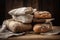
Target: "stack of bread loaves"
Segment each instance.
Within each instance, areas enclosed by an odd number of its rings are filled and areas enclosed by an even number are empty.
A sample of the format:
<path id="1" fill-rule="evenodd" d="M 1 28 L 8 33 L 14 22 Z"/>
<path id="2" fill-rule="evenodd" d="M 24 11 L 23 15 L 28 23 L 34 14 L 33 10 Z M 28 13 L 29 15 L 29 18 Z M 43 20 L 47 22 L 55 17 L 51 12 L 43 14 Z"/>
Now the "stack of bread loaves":
<path id="1" fill-rule="evenodd" d="M 42 33 L 47 32 L 52 30 L 51 20 L 53 20 L 52 17 L 51 13 L 47 11 L 36 11 L 35 13 L 34 11 L 34 16 L 33 21 L 35 24 L 33 28 L 33 31 L 36 33 Z"/>
<path id="2" fill-rule="evenodd" d="M 2 25 L 2 29 L 0 31 L 2 31 L 7 28 L 11 31 L 14 32 L 23 32 L 31 30 L 33 28 L 33 31 L 36 33 L 42 33 L 47 32 L 51 30 L 52 30 L 52 28 L 51 23 L 50 25 L 52 18 L 51 20 L 52 16 L 51 13 L 47 11 L 37 11 L 37 9 L 33 9 L 32 7 L 20 7 L 22 8 L 12 9 L 12 10 L 8 12 L 12 17 L 12 18 L 4 21 Z M 31 26 L 34 25 L 30 23 L 35 23 L 34 26 L 34 27 Z M 38 23 L 38 24 L 37 25 L 37 23 Z"/>

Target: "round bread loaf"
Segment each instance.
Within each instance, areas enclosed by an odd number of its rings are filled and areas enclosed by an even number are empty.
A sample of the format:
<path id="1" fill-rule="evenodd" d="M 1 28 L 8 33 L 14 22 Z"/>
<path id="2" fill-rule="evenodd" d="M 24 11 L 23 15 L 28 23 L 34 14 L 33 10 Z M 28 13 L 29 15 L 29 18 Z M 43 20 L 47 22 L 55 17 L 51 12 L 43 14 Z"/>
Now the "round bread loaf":
<path id="1" fill-rule="evenodd" d="M 42 33 L 47 32 L 52 30 L 52 26 L 51 28 L 48 24 L 36 24 L 35 26 L 34 24 L 33 31 L 36 33 Z"/>
<path id="2" fill-rule="evenodd" d="M 7 20 L 4 22 L 8 29 L 9 30 L 13 32 L 21 32 L 28 31 L 32 29 L 32 25 L 30 24 L 23 24 L 23 23 L 12 20 Z"/>
<path id="3" fill-rule="evenodd" d="M 9 24 L 9 29 L 13 32 L 22 32 L 31 30 L 32 28 L 31 24 L 24 24 L 19 22 L 11 21 Z"/>
<path id="4" fill-rule="evenodd" d="M 50 12 L 46 11 L 36 11 L 34 14 L 34 18 L 51 18 L 52 16 Z"/>

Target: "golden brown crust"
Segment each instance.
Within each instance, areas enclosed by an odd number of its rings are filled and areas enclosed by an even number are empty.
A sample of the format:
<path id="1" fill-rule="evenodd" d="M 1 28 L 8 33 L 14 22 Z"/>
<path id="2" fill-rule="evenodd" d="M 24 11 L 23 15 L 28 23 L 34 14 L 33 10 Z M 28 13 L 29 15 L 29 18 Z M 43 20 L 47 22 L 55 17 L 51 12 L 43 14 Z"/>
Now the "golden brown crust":
<path id="1" fill-rule="evenodd" d="M 35 26 L 34 24 L 33 31 L 36 33 L 42 33 L 47 32 L 52 30 L 52 26 L 51 28 L 48 24 L 36 24 Z"/>
<path id="2" fill-rule="evenodd" d="M 10 31 L 15 32 L 21 32 L 28 31 L 32 29 L 32 25 L 30 24 L 24 24 L 20 22 L 12 21 L 10 22 L 8 27 Z"/>
<path id="3" fill-rule="evenodd" d="M 46 11 L 36 11 L 34 14 L 34 18 L 51 18 L 52 16 L 50 12 Z"/>

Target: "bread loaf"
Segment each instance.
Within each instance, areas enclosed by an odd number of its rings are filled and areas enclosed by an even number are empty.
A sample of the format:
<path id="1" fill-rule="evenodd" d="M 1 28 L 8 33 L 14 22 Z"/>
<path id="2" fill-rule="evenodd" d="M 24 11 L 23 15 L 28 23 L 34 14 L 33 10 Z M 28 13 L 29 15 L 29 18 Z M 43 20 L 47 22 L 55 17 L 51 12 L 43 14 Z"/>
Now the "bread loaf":
<path id="1" fill-rule="evenodd" d="M 10 20 L 7 20 L 3 22 L 4 24 L 2 25 L 6 25 L 6 28 L 11 31 L 14 32 L 21 32 L 28 31 L 32 29 L 32 25 L 30 24 L 24 24 L 20 22 L 18 22 L 14 20 L 8 19 Z"/>
<path id="2" fill-rule="evenodd" d="M 51 18 L 52 16 L 50 12 L 46 11 L 36 11 L 34 14 L 34 18 Z"/>
<path id="3" fill-rule="evenodd" d="M 52 27 L 47 24 L 36 24 L 35 26 L 34 24 L 33 31 L 36 33 L 42 33 L 47 32 L 52 30 Z"/>

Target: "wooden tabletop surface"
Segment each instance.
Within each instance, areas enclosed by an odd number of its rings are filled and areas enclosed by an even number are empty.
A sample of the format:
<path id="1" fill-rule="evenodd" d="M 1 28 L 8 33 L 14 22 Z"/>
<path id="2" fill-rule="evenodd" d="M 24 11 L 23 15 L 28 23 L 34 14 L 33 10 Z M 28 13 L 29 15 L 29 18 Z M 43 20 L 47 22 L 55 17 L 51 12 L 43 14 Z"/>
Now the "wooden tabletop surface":
<path id="1" fill-rule="evenodd" d="M 47 35 L 35 34 L 26 34 L 24 35 L 15 37 L 11 37 L 6 40 L 58 40 L 59 39 L 60 40 L 60 34 L 58 35 Z M 54 26 L 54 29 L 56 29 L 60 30 L 60 27 L 56 26 Z"/>

